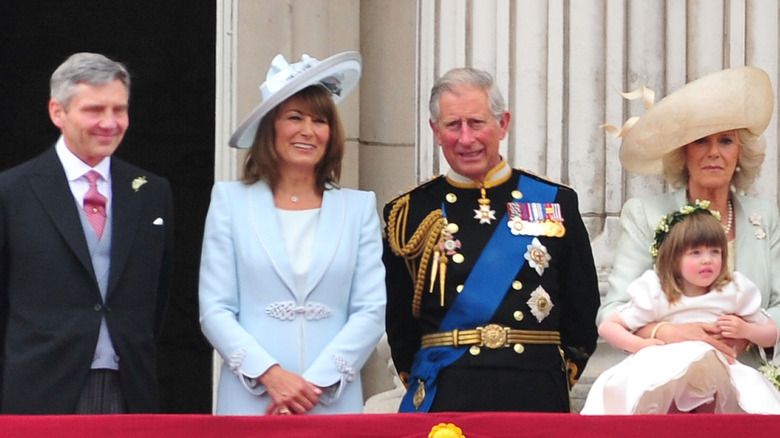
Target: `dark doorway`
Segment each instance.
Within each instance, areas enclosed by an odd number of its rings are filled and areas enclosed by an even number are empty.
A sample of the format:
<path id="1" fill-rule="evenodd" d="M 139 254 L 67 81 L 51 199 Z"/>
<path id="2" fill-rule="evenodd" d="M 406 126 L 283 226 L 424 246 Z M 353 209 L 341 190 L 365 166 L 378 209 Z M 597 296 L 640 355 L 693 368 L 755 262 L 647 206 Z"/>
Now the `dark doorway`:
<path id="1" fill-rule="evenodd" d="M 48 80 L 54 69 L 72 53 L 83 51 L 98 52 L 127 65 L 133 80 L 130 103 L 130 129 L 116 154 L 128 161 L 168 178 L 173 188 L 176 213 L 176 256 L 173 289 L 159 350 L 159 374 L 162 410 L 166 413 L 206 413 L 211 411 L 211 348 L 200 333 L 197 303 L 197 278 L 203 225 L 213 181 L 214 141 L 216 2 L 175 0 L 85 0 L 69 1 L 3 0 L 0 4 L 0 171 L 34 157 L 53 145 L 59 133 L 48 118 Z"/>

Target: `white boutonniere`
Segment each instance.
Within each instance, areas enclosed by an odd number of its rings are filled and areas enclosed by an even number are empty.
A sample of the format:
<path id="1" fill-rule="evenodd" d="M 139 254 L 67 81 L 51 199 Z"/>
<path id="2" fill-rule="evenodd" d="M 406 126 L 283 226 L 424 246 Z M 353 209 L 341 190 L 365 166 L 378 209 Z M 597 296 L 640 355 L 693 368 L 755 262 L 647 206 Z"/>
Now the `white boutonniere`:
<path id="1" fill-rule="evenodd" d="M 131 188 L 137 193 L 141 187 L 148 182 L 145 176 L 141 176 L 136 178 L 132 181 Z"/>

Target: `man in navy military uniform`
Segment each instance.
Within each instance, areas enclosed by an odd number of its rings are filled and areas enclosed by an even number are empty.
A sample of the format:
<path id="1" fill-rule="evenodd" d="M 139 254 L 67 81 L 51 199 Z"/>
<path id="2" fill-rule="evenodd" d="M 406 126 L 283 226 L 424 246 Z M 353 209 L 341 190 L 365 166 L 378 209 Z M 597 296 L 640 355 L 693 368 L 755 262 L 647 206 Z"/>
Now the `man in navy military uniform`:
<path id="1" fill-rule="evenodd" d="M 589 239 L 578 209 L 577 195 L 572 189 L 510 167 L 499 154 L 499 144 L 508 132 L 510 115 L 490 73 L 462 67 L 448 72 L 434 84 L 430 102 L 430 124 L 451 170 L 386 204 L 384 212 L 386 228 L 384 260 L 387 268 L 387 332 L 395 366 L 409 389 L 401 404 L 401 412 L 456 411 L 525 411 L 570 412 L 569 389 L 579 376 L 597 343 L 595 317 L 599 302 L 598 284 Z"/>

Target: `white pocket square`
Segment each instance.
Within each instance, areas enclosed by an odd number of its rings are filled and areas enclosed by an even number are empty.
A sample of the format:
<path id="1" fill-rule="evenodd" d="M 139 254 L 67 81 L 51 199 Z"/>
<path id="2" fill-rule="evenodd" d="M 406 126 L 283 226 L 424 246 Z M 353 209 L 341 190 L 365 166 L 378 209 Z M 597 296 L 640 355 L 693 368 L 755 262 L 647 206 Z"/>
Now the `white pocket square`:
<path id="1" fill-rule="evenodd" d="M 159 217 L 153 221 L 153 225 L 162 226 L 164 222 L 162 218 L 160 217 Z"/>

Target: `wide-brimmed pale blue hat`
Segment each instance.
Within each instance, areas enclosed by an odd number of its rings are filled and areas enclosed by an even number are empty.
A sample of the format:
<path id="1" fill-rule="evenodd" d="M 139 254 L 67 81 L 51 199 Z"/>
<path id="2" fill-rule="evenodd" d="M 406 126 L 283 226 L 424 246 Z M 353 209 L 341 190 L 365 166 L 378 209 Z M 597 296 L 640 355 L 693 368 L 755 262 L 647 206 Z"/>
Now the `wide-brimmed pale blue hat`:
<path id="1" fill-rule="evenodd" d="M 313 85 L 320 85 L 331 93 L 333 100 L 337 104 L 349 94 L 357 84 L 361 75 L 361 57 L 359 53 L 354 51 L 347 51 L 332 56 L 321 61 L 304 54 L 299 62 L 290 65 L 282 54 L 275 55 L 267 74 L 266 80 L 260 87 L 264 99 L 238 127 L 229 140 L 229 146 L 244 149 L 251 147 L 261 119 L 271 110 L 299 91 Z"/>

